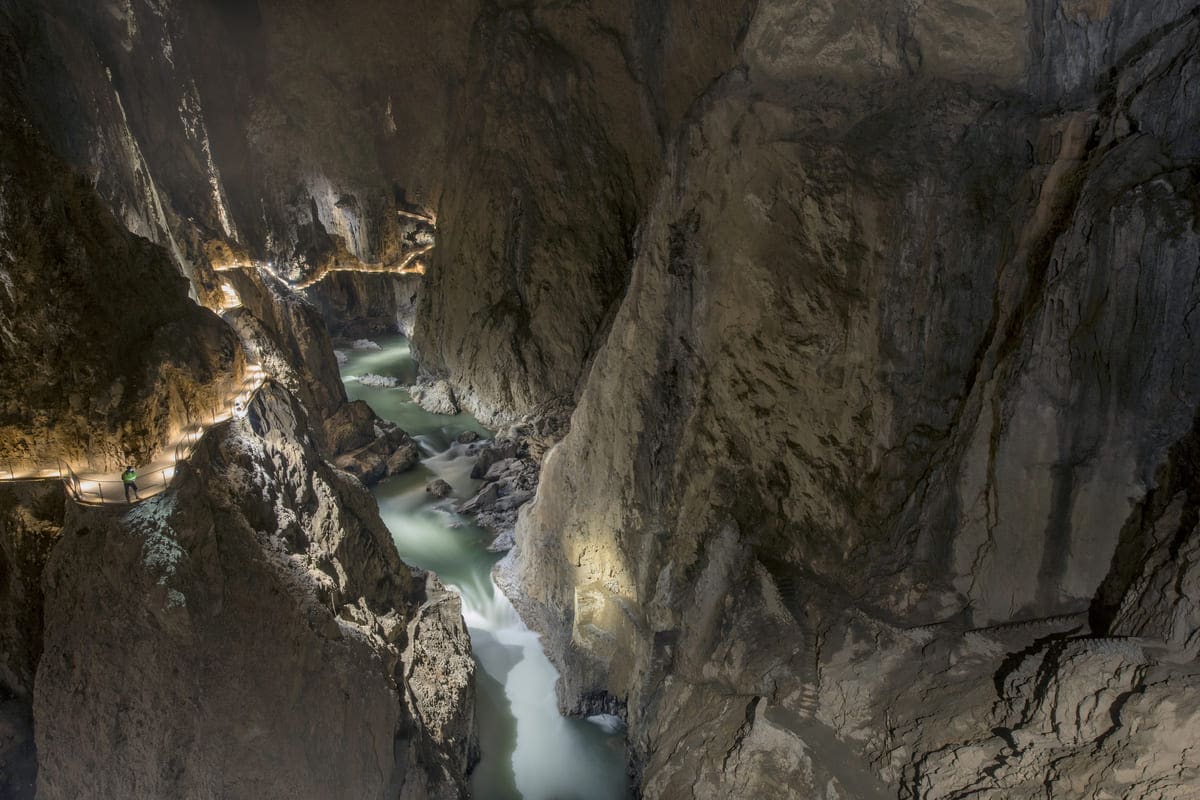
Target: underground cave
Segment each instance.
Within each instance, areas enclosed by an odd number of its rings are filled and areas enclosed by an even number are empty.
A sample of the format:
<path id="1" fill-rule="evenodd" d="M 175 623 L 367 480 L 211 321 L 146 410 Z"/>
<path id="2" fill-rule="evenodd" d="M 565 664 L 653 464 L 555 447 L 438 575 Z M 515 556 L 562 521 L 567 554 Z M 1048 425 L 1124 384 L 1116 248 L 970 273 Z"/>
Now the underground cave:
<path id="1" fill-rule="evenodd" d="M 1200 782 L 1200 0 L 188 0 L 0 0 L 0 799 L 36 800 L 1196 800 Z"/>

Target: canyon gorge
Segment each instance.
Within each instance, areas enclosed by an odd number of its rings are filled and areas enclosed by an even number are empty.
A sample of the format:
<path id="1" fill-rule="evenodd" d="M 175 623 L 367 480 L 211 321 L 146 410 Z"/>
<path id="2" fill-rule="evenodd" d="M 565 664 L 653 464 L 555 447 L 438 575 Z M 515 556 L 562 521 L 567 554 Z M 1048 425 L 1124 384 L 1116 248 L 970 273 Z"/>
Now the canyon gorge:
<path id="1" fill-rule="evenodd" d="M 320 798 L 962 800 L 1190 800 L 1200 790 L 1200 0 L 402 0 L 0 0 L 0 798 Z M 135 504 L 118 475 L 129 464 L 141 474 Z"/>

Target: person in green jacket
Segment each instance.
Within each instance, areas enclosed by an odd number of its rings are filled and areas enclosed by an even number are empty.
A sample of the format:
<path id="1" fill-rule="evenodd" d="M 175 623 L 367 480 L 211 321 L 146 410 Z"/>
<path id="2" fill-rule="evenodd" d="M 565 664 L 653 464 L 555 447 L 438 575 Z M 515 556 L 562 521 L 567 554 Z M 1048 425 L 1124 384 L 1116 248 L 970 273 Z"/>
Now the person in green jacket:
<path id="1" fill-rule="evenodd" d="M 137 474 L 133 466 L 129 465 L 122 474 L 121 478 L 123 482 L 127 502 L 131 503 L 135 500 L 140 500 L 136 483 Z"/>

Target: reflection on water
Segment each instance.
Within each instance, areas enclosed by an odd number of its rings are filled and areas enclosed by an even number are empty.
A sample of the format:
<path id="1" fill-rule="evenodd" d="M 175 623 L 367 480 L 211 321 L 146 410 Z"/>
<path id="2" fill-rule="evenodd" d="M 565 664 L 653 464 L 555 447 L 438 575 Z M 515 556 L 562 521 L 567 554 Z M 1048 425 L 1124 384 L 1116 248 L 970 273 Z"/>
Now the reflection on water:
<path id="1" fill-rule="evenodd" d="M 443 582 L 460 592 L 477 665 L 477 715 L 480 729 L 482 760 L 472 775 L 472 794 L 479 800 L 619 800 L 627 796 L 623 735 L 603 719 L 599 725 L 558 715 L 554 687 L 558 675 L 542 651 L 537 635 L 526 628 L 505 596 L 495 588 L 489 573 L 499 556 L 484 549 L 491 537 L 452 511 L 452 503 L 470 496 L 480 483 L 469 478 L 473 459 L 454 438 L 467 429 L 488 436 L 488 432 L 466 414 L 452 417 L 430 414 L 417 407 L 402 389 L 373 388 L 352 379 L 370 373 L 399 378 L 402 385 L 412 382 L 416 371 L 405 339 L 399 336 L 378 340 L 382 350 L 351 350 L 342 371 L 350 397 L 367 401 L 380 416 L 394 421 L 419 440 L 426 456 L 413 471 L 384 481 L 374 489 L 383 519 L 390 528 L 401 556 L 409 564 L 436 572 Z M 437 476 L 454 488 L 454 497 L 440 502 L 424 491 L 425 483 Z"/>

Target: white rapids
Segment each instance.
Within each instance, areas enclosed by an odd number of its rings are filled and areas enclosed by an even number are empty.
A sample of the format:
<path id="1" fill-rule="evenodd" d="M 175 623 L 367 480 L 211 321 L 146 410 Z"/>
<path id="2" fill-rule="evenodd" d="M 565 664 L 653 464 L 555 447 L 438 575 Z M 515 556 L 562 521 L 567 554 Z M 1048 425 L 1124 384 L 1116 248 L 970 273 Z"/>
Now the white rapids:
<path id="1" fill-rule="evenodd" d="M 498 557 L 485 549 L 490 537 L 454 511 L 455 504 L 472 495 L 480 483 L 469 478 L 474 459 L 454 438 L 467 429 L 487 437 L 488 432 L 466 414 L 451 417 L 429 414 L 414 404 L 404 390 L 356 380 L 359 375 L 372 374 L 397 378 L 401 387 L 416 378 L 406 339 L 396 336 L 379 340 L 380 348 L 350 350 L 341 371 L 350 397 L 367 401 L 380 416 L 394 421 L 418 440 L 425 457 L 415 470 L 380 483 L 375 490 L 384 522 L 389 526 L 402 559 L 411 565 L 436 572 L 443 582 L 461 594 L 477 669 L 477 716 L 480 728 L 481 760 L 471 777 L 471 794 L 478 800 L 622 800 L 629 795 L 623 729 L 616 717 L 598 716 L 583 720 L 562 717 L 558 712 L 555 690 L 558 673 L 543 652 L 538 636 L 526 627 L 509 601 L 492 581 L 491 570 Z M 454 490 L 453 497 L 438 501 L 423 490 L 426 483 L 436 477 L 445 480 Z"/>

